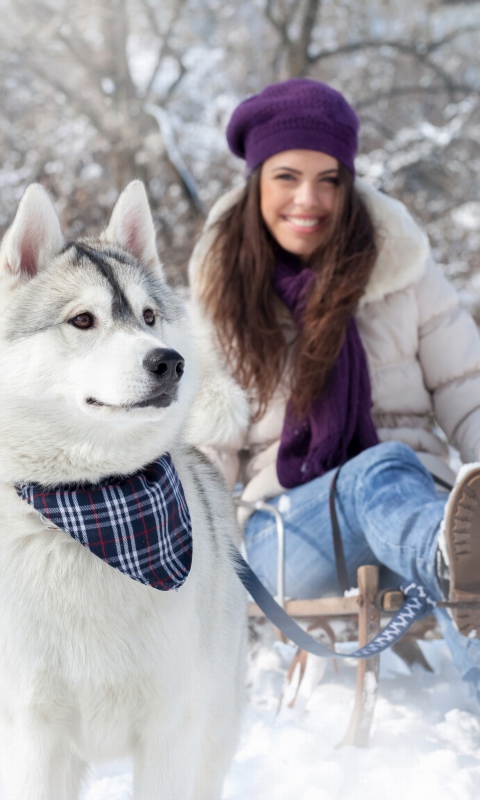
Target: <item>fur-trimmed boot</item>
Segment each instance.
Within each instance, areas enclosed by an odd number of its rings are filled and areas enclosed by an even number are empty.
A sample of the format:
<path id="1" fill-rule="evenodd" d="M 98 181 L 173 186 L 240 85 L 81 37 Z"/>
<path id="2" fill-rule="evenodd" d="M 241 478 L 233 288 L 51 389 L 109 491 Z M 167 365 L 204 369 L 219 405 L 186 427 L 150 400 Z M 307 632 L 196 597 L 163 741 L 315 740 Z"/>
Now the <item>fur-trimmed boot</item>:
<path id="1" fill-rule="evenodd" d="M 447 566 L 449 584 L 448 597 L 449 601 L 460 604 L 451 608 L 453 619 L 460 632 L 466 636 L 480 638 L 480 463 L 474 463 L 463 466 L 458 474 L 456 482 L 448 498 L 440 535 L 439 546 L 443 558 L 438 559 Z M 445 586 L 445 570 L 438 570 L 441 584 Z M 462 604 L 472 603 L 471 609 Z"/>

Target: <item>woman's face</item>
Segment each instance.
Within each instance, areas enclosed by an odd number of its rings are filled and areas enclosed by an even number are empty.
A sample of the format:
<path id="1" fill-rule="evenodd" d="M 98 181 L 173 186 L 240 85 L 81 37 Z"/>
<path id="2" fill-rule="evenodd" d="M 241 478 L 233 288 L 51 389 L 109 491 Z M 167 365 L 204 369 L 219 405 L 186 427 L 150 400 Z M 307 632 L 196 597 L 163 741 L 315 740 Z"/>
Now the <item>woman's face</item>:
<path id="1" fill-rule="evenodd" d="M 323 243 L 331 216 L 334 210 L 338 187 L 339 165 L 336 159 L 324 153 L 316 151 L 299 149 L 284 151 L 269 158 L 262 164 L 260 178 L 260 202 L 262 217 L 272 236 L 284 249 L 302 258 L 307 258 Z"/>

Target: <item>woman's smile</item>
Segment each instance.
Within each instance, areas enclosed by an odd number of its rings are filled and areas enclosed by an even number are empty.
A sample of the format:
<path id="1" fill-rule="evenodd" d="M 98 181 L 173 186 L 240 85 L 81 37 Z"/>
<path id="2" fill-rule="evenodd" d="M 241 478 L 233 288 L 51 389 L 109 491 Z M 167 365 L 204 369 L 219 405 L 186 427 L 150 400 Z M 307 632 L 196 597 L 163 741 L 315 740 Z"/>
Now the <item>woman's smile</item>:
<path id="1" fill-rule="evenodd" d="M 320 217 L 294 216 L 290 215 L 283 217 L 289 225 L 295 230 L 308 235 L 315 233 L 323 227 L 323 225 L 328 218 L 328 216 Z"/>

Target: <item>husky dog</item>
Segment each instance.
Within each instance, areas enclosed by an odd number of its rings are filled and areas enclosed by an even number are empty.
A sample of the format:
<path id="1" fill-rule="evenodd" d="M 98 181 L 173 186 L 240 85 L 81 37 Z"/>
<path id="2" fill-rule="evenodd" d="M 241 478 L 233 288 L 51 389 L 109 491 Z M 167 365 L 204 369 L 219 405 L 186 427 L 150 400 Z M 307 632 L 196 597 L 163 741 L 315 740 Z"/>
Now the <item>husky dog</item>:
<path id="1" fill-rule="evenodd" d="M 231 548 L 237 525 L 228 493 L 209 461 L 181 440 L 200 380 L 193 337 L 184 308 L 164 278 L 155 247 L 154 227 L 143 184 L 133 181 L 121 195 L 102 238 L 66 243 L 49 195 L 37 184 L 28 188 L 0 250 L 0 766 L 5 800 L 75 800 L 88 762 L 130 756 L 134 764 L 134 800 L 217 800 L 237 742 L 243 697 L 245 642 L 245 594 L 232 566 Z M 158 591 L 118 572 L 53 524 L 46 525 L 40 514 L 19 496 L 15 487 L 29 482 L 48 487 L 99 483 L 104 477 L 132 475 L 168 451 L 184 489 L 192 523 L 193 561 L 189 577 L 178 591 Z"/>

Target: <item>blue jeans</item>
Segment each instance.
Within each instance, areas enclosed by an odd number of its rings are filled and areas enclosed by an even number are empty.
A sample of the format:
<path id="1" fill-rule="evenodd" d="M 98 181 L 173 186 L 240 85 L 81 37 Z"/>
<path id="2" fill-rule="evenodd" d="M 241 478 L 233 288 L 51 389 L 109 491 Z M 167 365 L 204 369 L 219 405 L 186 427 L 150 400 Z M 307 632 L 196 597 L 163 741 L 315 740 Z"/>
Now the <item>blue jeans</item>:
<path id="1" fill-rule="evenodd" d="M 381 566 L 382 582 L 391 587 L 398 586 L 404 579 L 422 584 L 434 599 L 443 599 L 435 570 L 435 559 L 439 530 L 444 511 L 445 499 L 439 497 L 432 478 L 409 447 L 397 442 L 385 442 L 369 449 L 345 464 L 340 471 L 336 487 L 336 506 L 351 586 L 356 586 L 356 570 L 360 565 L 371 564 Z M 333 472 L 285 492 L 269 501 L 282 512 L 285 525 L 285 589 L 287 597 L 310 598 L 338 591 L 328 501 Z M 277 564 L 277 540 L 274 518 L 265 512 L 257 511 L 246 521 L 245 542 L 249 563 L 268 588 L 275 593 Z M 480 640 L 466 638 L 459 633 L 445 610 L 437 609 L 435 613 L 445 639 L 464 680 L 472 681 L 480 701 Z"/>

